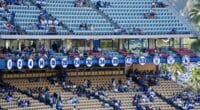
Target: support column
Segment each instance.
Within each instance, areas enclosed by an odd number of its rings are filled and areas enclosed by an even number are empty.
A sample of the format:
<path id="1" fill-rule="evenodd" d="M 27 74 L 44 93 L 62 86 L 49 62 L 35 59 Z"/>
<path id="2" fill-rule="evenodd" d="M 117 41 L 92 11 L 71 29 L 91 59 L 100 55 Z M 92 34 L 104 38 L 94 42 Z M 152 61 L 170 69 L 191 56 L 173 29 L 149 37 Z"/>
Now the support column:
<path id="1" fill-rule="evenodd" d="M 149 39 L 148 43 L 149 42 L 148 46 L 149 44 L 149 48 L 155 48 L 156 46 L 156 40 L 154 39 Z"/>
<path id="2" fill-rule="evenodd" d="M 95 49 L 100 48 L 100 40 L 93 40 L 93 48 L 97 48 Z"/>
<path id="3" fill-rule="evenodd" d="M 121 49 L 119 50 L 124 49 L 124 45 L 125 41 L 124 39 L 119 39 L 119 43 L 118 41 L 119 45 L 119 49 Z"/>

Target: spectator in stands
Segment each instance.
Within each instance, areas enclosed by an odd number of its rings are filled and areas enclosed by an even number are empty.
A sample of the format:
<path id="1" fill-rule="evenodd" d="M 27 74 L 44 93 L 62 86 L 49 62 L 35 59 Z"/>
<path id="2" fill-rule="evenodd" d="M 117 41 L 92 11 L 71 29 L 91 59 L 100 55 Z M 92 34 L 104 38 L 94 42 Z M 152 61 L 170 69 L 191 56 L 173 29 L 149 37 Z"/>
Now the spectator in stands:
<path id="1" fill-rule="evenodd" d="M 75 97 L 71 97 L 71 98 L 67 100 L 67 104 L 71 104 L 75 105 L 79 103 L 78 96 L 73 96 Z"/>
<path id="2" fill-rule="evenodd" d="M 9 11 L 7 7 L 7 4 L 4 2 L 0 2 L 0 12 L 5 12 L 9 13 Z"/>
<path id="3" fill-rule="evenodd" d="M 57 110 L 63 110 L 62 107 L 62 102 L 59 100 L 57 100 L 56 107 Z"/>
<path id="4" fill-rule="evenodd" d="M 30 97 L 32 96 L 32 90 L 30 88 L 27 88 L 27 90 L 25 92 L 29 98 Z"/>
<path id="5" fill-rule="evenodd" d="M 103 2 L 99 0 L 99 1 L 96 2 L 96 8 L 98 9 L 102 7 L 103 8 L 111 7 L 110 6 L 110 2 L 104 1 L 106 2 Z"/>
<path id="6" fill-rule="evenodd" d="M 168 6 L 168 4 L 167 6 L 164 2 L 163 4 L 163 1 L 157 1 L 156 6 L 158 8 L 164 8 Z"/>
<path id="7" fill-rule="evenodd" d="M 35 4 L 36 4 L 39 9 L 42 9 L 42 6 L 46 6 L 47 3 L 46 0 L 36 0 Z"/>
<path id="8" fill-rule="evenodd" d="M 177 34 L 177 29 L 176 28 L 172 28 L 171 32 L 169 33 L 173 34 Z"/>
<path id="9" fill-rule="evenodd" d="M 18 100 L 17 103 L 19 107 L 30 107 L 31 106 L 30 101 L 26 100 Z"/>
<path id="10" fill-rule="evenodd" d="M 95 29 L 94 25 L 90 24 L 88 26 L 88 30 L 94 31 Z"/>
<path id="11" fill-rule="evenodd" d="M 41 17 L 37 20 L 39 20 L 38 23 L 37 27 L 39 28 L 37 29 L 47 29 L 47 20 L 43 17 Z"/>
<path id="12" fill-rule="evenodd" d="M 13 25 L 15 25 L 15 12 L 13 11 L 10 16 L 10 23 Z"/>
<path id="13" fill-rule="evenodd" d="M 152 8 L 156 8 L 157 4 L 157 0 L 153 0 L 152 4 Z"/>
<path id="14" fill-rule="evenodd" d="M 74 6 L 77 7 L 82 7 L 87 6 L 87 1 L 85 0 L 75 0 Z"/>
<path id="15" fill-rule="evenodd" d="M 5 95 L 5 99 L 8 103 L 9 102 L 13 100 L 13 97 L 11 92 L 9 92 Z"/>
<path id="16" fill-rule="evenodd" d="M 114 28 L 113 32 L 114 30 L 114 34 L 118 35 L 122 34 L 122 29 L 120 28 Z"/>
<path id="17" fill-rule="evenodd" d="M 4 22 L 4 26 L 10 33 L 11 34 L 15 34 L 15 29 L 13 25 L 8 21 L 7 20 L 5 24 Z"/>
<path id="18" fill-rule="evenodd" d="M 56 18 L 51 18 L 53 19 L 49 19 L 48 22 L 48 29 L 49 27 L 48 31 L 50 31 L 48 33 L 52 35 L 53 34 L 57 34 L 56 27 L 57 25 L 58 27 L 58 22 Z"/>
<path id="19" fill-rule="evenodd" d="M 145 19 L 155 19 L 156 17 L 156 13 L 154 9 L 151 9 L 149 13 L 145 13 L 144 16 Z"/>
<path id="20" fill-rule="evenodd" d="M 73 108 L 73 110 L 79 110 L 77 107 L 77 105 L 74 105 Z"/>

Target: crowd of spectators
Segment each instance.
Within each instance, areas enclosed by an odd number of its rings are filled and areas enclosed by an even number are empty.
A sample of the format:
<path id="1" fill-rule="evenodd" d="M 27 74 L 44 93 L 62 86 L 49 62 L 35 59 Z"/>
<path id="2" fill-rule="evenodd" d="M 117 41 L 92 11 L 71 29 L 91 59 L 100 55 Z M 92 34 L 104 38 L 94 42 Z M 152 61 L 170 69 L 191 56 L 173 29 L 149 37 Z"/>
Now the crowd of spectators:
<path id="1" fill-rule="evenodd" d="M 80 30 L 89 30 L 93 31 L 95 29 L 94 25 L 85 23 L 81 23 L 79 27 Z"/>
<path id="2" fill-rule="evenodd" d="M 200 95 L 199 93 L 195 93 L 189 90 L 184 90 L 183 92 L 178 94 L 174 94 L 169 100 L 168 98 L 169 103 L 173 103 L 176 104 L 176 105 L 184 110 L 194 110 L 195 108 L 195 106 L 199 106 L 200 104 Z"/>
<path id="3" fill-rule="evenodd" d="M 154 91 L 150 88 L 143 88 L 145 89 L 141 91 L 145 93 L 140 95 L 141 94 L 135 94 L 135 96 L 133 98 L 133 106 L 136 106 L 136 110 L 156 110 L 154 109 L 162 110 L 160 108 L 156 108 L 152 106 L 152 104 L 154 101 L 154 99 L 156 95 Z M 141 103 L 147 103 L 145 104 L 139 104 Z"/>
<path id="4" fill-rule="evenodd" d="M 157 0 L 153 0 L 152 4 L 152 8 L 164 8 L 168 6 L 169 5 L 166 5 L 163 1 L 159 0 L 161 1 Z"/>
<path id="5" fill-rule="evenodd" d="M 75 0 L 74 5 L 76 7 L 87 7 L 88 5 L 87 6 L 87 1 L 85 0 Z"/>
<path id="6" fill-rule="evenodd" d="M 85 96 L 89 98 L 87 99 L 98 99 L 101 103 L 102 101 L 102 106 L 106 108 L 111 107 L 113 107 L 114 110 L 121 110 L 121 101 L 117 100 L 114 98 L 110 98 L 107 92 L 106 93 L 106 88 L 101 87 L 97 86 L 96 88 L 92 88 L 91 86 L 91 82 L 89 81 L 85 81 L 85 83 L 84 84 L 77 87 L 76 94 L 79 96 L 77 97 Z"/>
<path id="7" fill-rule="evenodd" d="M 51 94 L 48 87 L 47 87 L 44 89 L 39 90 L 39 93 L 38 100 L 41 102 L 51 105 L 52 108 L 56 108 L 58 110 L 62 110 L 62 103 L 61 94 L 59 94 L 55 93 Z"/>
<path id="8" fill-rule="evenodd" d="M 25 5 L 29 6 L 29 3 L 25 0 L 4 0 L 4 2 L 8 5 Z"/>
<path id="9" fill-rule="evenodd" d="M 19 90 L 13 86 L 10 85 L 6 83 L 1 82 L 0 87 L 0 93 L 2 94 L 2 98 L 6 100 L 8 102 L 10 102 L 15 101 L 19 108 L 20 107 L 30 107 L 31 105 L 30 101 L 28 100 L 22 100 L 18 97 L 14 97 L 15 92 L 16 92 Z"/>
<path id="10" fill-rule="evenodd" d="M 150 86 L 159 85 L 159 77 L 160 79 L 159 73 L 160 75 L 159 71 L 142 71 L 144 72 L 140 71 L 138 71 L 137 69 L 133 71 L 129 71 L 127 74 L 127 77 L 132 77 L 134 81 L 135 81 L 141 85 L 146 86 Z"/>
<path id="11" fill-rule="evenodd" d="M 51 34 L 56 34 L 57 33 L 56 28 L 56 26 L 60 26 L 62 23 L 57 20 L 58 19 L 54 17 L 45 10 L 41 10 L 41 11 L 38 17 L 38 23 L 36 25 L 37 29 L 42 30 L 48 30 L 48 33 Z"/>
<path id="12" fill-rule="evenodd" d="M 17 100 L 18 107 L 30 107 L 31 105 L 31 104 L 29 100 L 19 100 L 21 99 Z"/>
<path id="13" fill-rule="evenodd" d="M 107 8 L 111 6 L 110 2 L 106 1 L 100 1 L 100 0 L 95 3 L 97 4 L 95 4 L 97 9 L 102 8 Z"/>
<path id="14" fill-rule="evenodd" d="M 5 21 L 3 25 L 4 25 L 4 26 L 8 31 L 9 32 L 11 33 L 9 34 L 16 34 L 19 29 L 19 28 L 15 23 L 15 16 L 16 16 L 14 11 L 10 13 L 10 19 L 6 18 L 8 17 L 3 16 L 2 19 L 4 21 Z"/>
<path id="15" fill-rule="evenodd" d="M 152 8 L 152 10 L 151 8 L 149 12 L 144 14 L 144 18 L 147 19 L 155 19 L 156 17 L 156 10 Z"/>
<path id="16" fill-rule="evenodd" d="M 138 28 L 131 28 L 127 30 L 127 33 L 130 35 L 142 35 L 143 33 L 142 29 Z"/>
<path id="17" fill-rule="evenodd" d="M 42 9 L 42 6 L 46 6 L 47 4 L 46 0 L 36 0 L 35 2 L 36 6 L 40 9 Z"/>
<path id="18" fill-rule="evenodd" d="M 0 3 L 0 12 L 4 12 L 9 13 L 11 11 L 8 10 L 7 3 L 2 1 Z"/>

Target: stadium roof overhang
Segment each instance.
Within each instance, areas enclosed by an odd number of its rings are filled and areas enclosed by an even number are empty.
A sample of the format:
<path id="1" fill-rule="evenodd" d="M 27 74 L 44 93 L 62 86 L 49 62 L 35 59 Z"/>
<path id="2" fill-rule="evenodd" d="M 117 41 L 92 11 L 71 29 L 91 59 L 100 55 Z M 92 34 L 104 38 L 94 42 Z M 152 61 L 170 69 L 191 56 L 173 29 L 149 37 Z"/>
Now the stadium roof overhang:
<path id="1" fill-rule="evenodd" d="M 67 39 L 130 39 L 139 38 L 139 39 L 146 38 L 144 39 L 149 38 L 183 38 L 196 37 L 191 34 L 170 34 L 166 35 L 2 35 L 1 34 L 0 39 L 64 39 L 62 40 Z"/>

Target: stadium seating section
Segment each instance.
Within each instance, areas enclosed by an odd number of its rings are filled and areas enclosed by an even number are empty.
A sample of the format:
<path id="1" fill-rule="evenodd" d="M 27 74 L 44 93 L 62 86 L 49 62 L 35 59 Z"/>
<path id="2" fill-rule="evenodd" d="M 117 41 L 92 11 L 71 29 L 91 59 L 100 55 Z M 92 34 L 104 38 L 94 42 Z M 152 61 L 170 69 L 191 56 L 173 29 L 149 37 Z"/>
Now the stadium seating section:
<path id="1" fill-rule="evenodd" d="M 57 18 L 58 21 L 62 22 L 66 26 L 70 28 L 68 30 L 62 26 L 56 26 L 56 29 L 59 35 L 68 35 L 71 29 L 75 35 L 111 35 L 115 34 L 116 24 L 120 30 L 127 32 L 128 30 L 136 28 L 141 30 L 143 34 L 150 35 L 157 35 L 170 34 L 172 30 L 176 31 L 175 35 L 176 34 L 189 34 L 190 30 L 182 20 L 172 11 L 171 6 L 169 6 L 162 8 L 159 7 L 155 8 L 156 15 L 156 19 L 145 19 L 144 16 L 145 13 L 149 13 L 151 9 L 153 0 L 144 0 L 146 1 L 138 0 L 102 0 L 110 3 L 110 6 L 105 8 L 101 7 L 96 10 L 95 3 L 96 5 L 97 0 L 87 1 L 94 5 L 92 5 L 81 7 L 74 7 L 74 0 L 48 0 L 46 6 L 42 6 L 43 10 L 46 10 L 48 13 Z M 32 3 L 30 3 L 30 6 L 18 5 L 9 5 L 8 8 L 10 12 L 14 11 L 16 14 L 16 22 L 20 27 L 26 31 L 28 35 L 43 35 L 48 33 L 48 30 L 44 30 L 34 29 L 33 30 L 31 26 L 38 22 L 37 18 L 41 10 Z M 89 30 L 83 30 L 79 29 L 82 22 L 93 26 L 93 29 Z M 3 25 L 4 21 L 1 20 L 0 23 L 1 34 L 10 34 Z M 1 17 L 2 16 L 10 17 L 8 13 L 1 13 Z M 98 12 L 102 11 L 103 13 Z"/>

